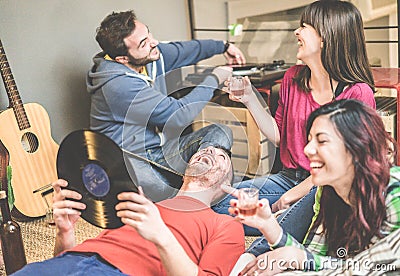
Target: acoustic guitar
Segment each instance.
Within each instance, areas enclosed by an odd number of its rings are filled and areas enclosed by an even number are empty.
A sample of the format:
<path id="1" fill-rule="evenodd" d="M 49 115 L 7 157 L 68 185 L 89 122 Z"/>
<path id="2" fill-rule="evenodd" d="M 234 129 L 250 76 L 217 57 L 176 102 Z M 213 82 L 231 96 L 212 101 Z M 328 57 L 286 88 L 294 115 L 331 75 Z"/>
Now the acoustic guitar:
<path id="1" fill-rule="evenodd" d="M 5 54 L 3 46 L 0 39 L 0 66 L 1 74 L 7 94 L 9 102 L 9 108 L 0 113 L 0 139 L 10 154 L 10 158 L 9 162 L 12 168 L 12 185 L 15 198 L 14 206 L 23 215 L 29 217 L 40 217 L 45 215 L 48 207 L 40 192 L 33 192 L 57 179 L 56 160 L 58 146 L 51 137 L 50 122 L 49 117 L 45 109 L 40 105 L 36 103 L 29 103 L 24 105 L 17 89 L 15 81 Z"/>

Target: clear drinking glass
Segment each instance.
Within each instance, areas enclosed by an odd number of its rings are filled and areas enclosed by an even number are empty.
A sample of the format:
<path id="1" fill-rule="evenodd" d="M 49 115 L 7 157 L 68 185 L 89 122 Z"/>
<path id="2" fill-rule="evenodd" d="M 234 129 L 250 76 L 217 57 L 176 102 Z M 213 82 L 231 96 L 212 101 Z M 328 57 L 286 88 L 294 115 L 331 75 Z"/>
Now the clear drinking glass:
<path id="1" fill-rule="evenodd" d="M 239 216 L 252 216 L 256 213 L 259 196 L 259 189 L 255 188 L 243 188 L 239 189 L 237 207 L 239 211 Z"/>
<path id="2" fill-rule="evenodd" d="M 245 86 L 244 79 L 242 76 L 233 76 L 230 81 L 229 88 L 230 92 L 235 98 L 240 99 L 244 94 L 244 90 Z"/>
<path id="3" fill-rule="evenodd" d="M 45 222 L 47 226 L 51 227 L 55 226 L 55 222 L 53 216 L 53 210 L 48 201 L 47 197 L 50 197 L 50 195 L 53 191 L 53 189 L 51 189 L 41 192 L 41 195 L 45 203 L 46 207 L 46 209 Z"/>

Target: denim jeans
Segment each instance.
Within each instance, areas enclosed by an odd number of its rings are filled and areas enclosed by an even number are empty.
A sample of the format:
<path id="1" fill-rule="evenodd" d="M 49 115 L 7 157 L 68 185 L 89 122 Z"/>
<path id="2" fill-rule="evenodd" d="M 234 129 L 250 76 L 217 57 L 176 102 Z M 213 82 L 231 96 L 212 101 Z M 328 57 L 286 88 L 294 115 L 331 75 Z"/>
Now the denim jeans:
<path id="1" fill-rule="evenodd" d="M 284 169 L 276 174 L 270 175 L 248 180 L 234 184 L 234 188 L 257 187 L 259 190 L 259 195 L 260 199 L 264 198 L 268 199 L 270 205 L 277 201 L 283 194 L 304 180 L 308 175 L 293 175 L 293 177 L 289 177 L 287 171 Z M 230 206 L 229 201 L 235 197 L 231 195 L 227 195 L 218 203 L 212 206 L 212 208 L 215 212 L 223 214 L 229 214 L 228 209 Z M 260 230 L 244 225 L 245 234 L 249 236 L 257 236 L 261 235 Z"/>
<path id="2" fill-rule="evenodd" d="M 302 242 L 310 226 L 312 218 L 314 215 L 313 207 L 315 199 L 316 188 L 314 186 L 310 192 L 294 204 L 287 210 L 278 217 L 278 221 L 283 230 L 293 236 L 297 241 Z M 270 250 L 268 243 L 264 237 L 260 237 L 251 244 L 247 251 L 247 252 L 252 254 L 256 256 L 256 257 Z"/>
<path id="3" fill-rule="evenodd" d="M 188 162 L 194 153 L 201 149 L 211 146 L 221 147 L 230 151 L 233 139 L 231 129 L 227 126 L 216 124 L 212 124 L 192 133 L 182 136 L 178 138 L 166 141 L 164 145 L 156 148 L 147 149 L 146 154 L 146 158 L 182 174 L 183 176 Z M 156 202 L 172 197 L 176 194 L 182 184 L 182 177 L 163 169 L 158 168 L 146 161 L 133 157 L 125 158 L 125 162 L 129 173 L 136 185 L 142 186 L 146 196 Z"/>
<path id="4" fill-rule="evenodd" d="M 80 275 L 84 276 L 89 275 L 105 276 L 110 275 L 128 275 L 123 273 L 118 269 L 100 260 L 98 256 L 95 255 L 91 256 L 85 256 L 84 254 L 74 253 L 65 253 L 58 256 L 41 262 L 29 263 L 20 270 L 11 275 L 17 276 L 24 275 L 39 275 L 43 276 L 64 275 Z"/>

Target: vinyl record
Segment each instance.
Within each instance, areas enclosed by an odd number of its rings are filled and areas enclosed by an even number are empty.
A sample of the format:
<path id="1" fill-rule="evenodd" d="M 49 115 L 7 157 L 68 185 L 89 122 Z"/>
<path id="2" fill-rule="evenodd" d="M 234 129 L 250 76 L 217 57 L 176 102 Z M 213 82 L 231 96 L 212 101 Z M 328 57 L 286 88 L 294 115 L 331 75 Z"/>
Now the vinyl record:
<path id="1" fill-rule="evenodd" d="M 123 225 L 119 217 L 116 216 L 115 206 L 118 202 L 116 195 L 124 191 L 133 191 L 137 192 L 137 187 L 132 181 L 125 166 L 122 150 L 110 139 L 104 135 L 90 130 L 78 130 L 71 133 L 64 139 L 60 145 L 57 157 L 57 167 L 58 177 L 68 181 L 68 189 L 79 192 L 82 196 L 81 202 L 86 204 L 86 209 L 82 211 L 81 217 L 93 225 L 103 228 L 117 228 Z"/>

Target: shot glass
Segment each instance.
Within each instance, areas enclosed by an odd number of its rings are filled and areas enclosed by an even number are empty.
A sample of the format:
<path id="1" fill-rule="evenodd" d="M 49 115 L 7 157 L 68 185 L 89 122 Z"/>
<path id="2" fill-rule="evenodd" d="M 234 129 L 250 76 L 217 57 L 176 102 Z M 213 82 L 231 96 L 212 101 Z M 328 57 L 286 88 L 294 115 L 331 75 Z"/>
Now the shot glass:
<path id="1" fill-rule="evenodd" d="M 45 203 L 46 207 L 45 222 L 44 222 L 48 227 L 52 227 L 55 226 L 55 222 L 53 216 L 53 210 L 48 201 L 47 196 L 53 192 L 52 189 L 40 193 Z"/>
<path id="2" fill-rule="evenodd" d="M 243 189 L 239 189 L 237 207 L 239 211 L 239 216 L 245 217 L 246 216 L 252 216 L 256 213 L 259 196 L 259 190 L 256 188 L 241 188 Z"/>
<path id="3" fill-rule="evenodd" d="M 235 98 L 240 99 L 244 94 L 244 90 L 245 86 L 244 79 L 242 76 L 233 76 L 230 81 L 229 88 L 230 92 Z"/>

